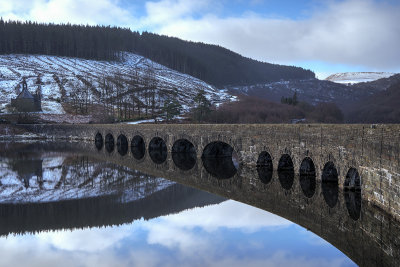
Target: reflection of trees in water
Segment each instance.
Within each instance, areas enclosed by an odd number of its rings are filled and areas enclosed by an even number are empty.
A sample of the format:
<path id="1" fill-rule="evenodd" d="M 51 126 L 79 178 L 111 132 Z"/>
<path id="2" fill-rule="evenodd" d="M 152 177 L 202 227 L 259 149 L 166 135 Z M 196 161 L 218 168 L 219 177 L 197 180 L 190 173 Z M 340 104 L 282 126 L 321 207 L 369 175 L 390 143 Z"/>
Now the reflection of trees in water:
<path id="1" fill-rule="evenodd" d="M 152 192 L 164 184 L 166 180 L 142 174 L 135 170 L 111 163 L 92 160 L 84 156 L 77 156 L 69 159 L 70 160 L 63 165 L 63 173 L 65 173 L 63 180 L 64 182 L 60 185 L 76 188 L 85 188 L 98 187 L 106 192 L 122 190 L 129 188 L 141 186 L 141 190 L 145 192 Z"/>
<path id="2" fill-rule="evenodd" d="M 149 219 L 178 212 L 195 207 L 201 207 L 207 205 L 220 203 L 225 200 L 224 198 L 178 184 L 175 184 L 160 190 L 145 190 L 145 194 L 142 198 L 127 202 L 121 201 L 121 195 L 112 195 L 55 202 L 16 204 L 0 204 L 0 213 L 2 217 L 0 221 L 0 235 L 17 234 L 62 229 L 70 229 L 90 227 L 98 227 L 124 224 L 140 218 Z M 131 192 L 141 189 L 143 187 L 128 186 Z M 150 184 L 149 188 L 153 188 Z"/>
<path id="3" fill-rule="evenodd" d="M 26 158 L 20 157 L 22 158 L 14 158 L 9 161 L 10 169 L 16 172 L 18 176 L 18 177 L 24 185 L 25 189 L 30 187 L 30 180 L 34 178 L 36 178 L 36 182 L 37 182 L 40 188 L 42 188 L 43 184 L 43 177 L 42 164 L 43 160 L 41 159 L 36 159 Z"/>
<path id="4" fill-rule="evenodd" d="M 47 230 L 80 228 L 87 227 L 113 225 L 132 222 L 133 220 L 143 218 L 148 219 L 181 211 L 185 209 L 222 202 L 224 198 L 176 184 L 167 180 L 144 174 L 130 168 L 92 159 L 85 156 L 75 154 L 63 157 L 62 166 L 47 166 L 43 164 L 43 170 L 47 171 L 56 169 L 61 171 L 52 172 L 52 174 L 61 173 L 51 181 L 46 181 L 46 186 L 42 189 L 38 188 L 33 195 L 34 199 L 43 199 L 40 194 L 44 196 L 51 195 L 50 200 L 40 203 L 36 202 L 30 203 L 28 195 L 25 201 L 4 204 L 0 204 L 0 212 L 2 216 L 0 222 L 0 235 L 7 235 L 11 233 L 21 233 Z M 10 165 L 22 172 L 32 173 L 47 160 L 41 160 L 40 153 L 21 159 L 9 158 L 8 162 L 17 162 L 17 164 Z"/>
<path id="5" fill-rule="evenodd" d="M 47 160 L 37 159 L 39 156 L 35 155 L 36 159 L 26 158 L 19 159 L 11 158 L 7 159 L 9 169 L 15 171 L 21 180 L 16 180 L 9 185 L 2 185 L 1 202 L 29 202 L 38 199 L 42 201 L 55 201 L 69 199 L 91 197 L 102 195 L 117 194 L 128 191 L 126 189 L 134 189 L 127 198 L 140 197 L 147 193 L 155 192 L 172 184 L 170 181 L 160 178 L 144 175 L 135 170 L 125 167 L 100 161 L 92 160 L 85 156 L 72 155 L 62 159 L 58 166 L 48 166 L 44 163 L 42 168 L 42 162 L 49 162 L 55 159 Z M 22 186 L 31 188 L 28 191 L 19 189 L 19 182 Z M 37 182 L 33 182 L 29 183 L 30 178 L 37 176 Z M 46 172 L 46 180 L 42 179 L 42 172 Z"/>

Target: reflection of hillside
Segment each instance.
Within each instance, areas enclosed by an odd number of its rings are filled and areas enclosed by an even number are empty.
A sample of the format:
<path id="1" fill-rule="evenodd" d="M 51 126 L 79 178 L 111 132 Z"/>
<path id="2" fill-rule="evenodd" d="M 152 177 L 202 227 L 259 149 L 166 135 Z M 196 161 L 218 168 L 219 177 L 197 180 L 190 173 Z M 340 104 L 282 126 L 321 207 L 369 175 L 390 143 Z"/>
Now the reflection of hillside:
<path id="1" fill-rule="evenodd" d="M 10 163 L 11 169 L 17 173 L 18 177 L 24 184 L 25 188 L 28 188 L 30 179 L 36 177 L 39 184 L 40 186 L 42 182 L 42 161 L 44 160 L 38 159 L 25 159 L 19 158 L 17 159 L 13 159 Z"/>
<path id="2" fill-rule="evenodd" d="M 17 234 L 28 232 L 34 232 L 51 230 L 118 225 L 131 222 L 141 218 L 148 219 L 179 212 L 186 209 L 219 203 L 226 199 L 211 194 L 181 185 L 176 184 L 148 195 L 143 198 L 129 202 L 121 202 L 121 196 L 114 195 L 63 201 L 44 203 L 8 204 L 0 204 L 0 235 Z"/>
<path id="3" fill-rule="evenodd" d="M 122 195 L 125 202 L 138 199 L 165 188 L 175 183 L 164 179 L 145 175 L 129 168 L 110 163 L 90 159 L 86 156 L 62 154 L 53 153 L 52 157 L 38 154 L 28 154 L 22 157 L 17 158 L 15 154 L 7 157 L 3 158 L 2 163 L 3 169 L 0 173 L 2 184 L 0 191 L 0 203 L 16 203 L 47 202 L 96 197 L 110 195 Z M 6 174 L 2 173 L 7 170 Z"/>
<path id="4" fill-rule="evenodd" d="M 61 144 L 13 144 L 14 146 L 0 143 L 0 154 L 2 166 L 0 178 L 2 183 L 0 189 L 0 235 L 51 230 L 106 226 L 127 223 L 140 218 L 149 219 L 177 212 L 195 207 L 223 202 L 224 198 L 191 188 L 160 178 L 147 175 L 127 167 L 92 159 L 72 152 L 71 149 Z"/>

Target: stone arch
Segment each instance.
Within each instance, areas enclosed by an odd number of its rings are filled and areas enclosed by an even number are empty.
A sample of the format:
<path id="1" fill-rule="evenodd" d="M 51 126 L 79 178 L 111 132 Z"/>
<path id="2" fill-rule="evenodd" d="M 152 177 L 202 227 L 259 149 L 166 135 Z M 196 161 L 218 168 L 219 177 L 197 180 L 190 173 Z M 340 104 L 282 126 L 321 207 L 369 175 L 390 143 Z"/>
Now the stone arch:
<path id="1" fill-rule="evenodd" d="M 117 149 L 118 153 L 122 156 L 125 156 L 127 154 L 128 150 L 128 141 L 127 137 L 123 134 L 120 134 L 117 139 Z"/>
<path id="2" fill-rule="evenodd" d="M 233 161 L 238 160 L 233 158 L 235 153 L 232 146 L 222 141 L 213 141 L 205 146 L 204 150 L 203 148 L 202 159 L 203 165 L 207 172 L 213 176 L 219 179 L 227 179 L 233 177 L 237 173 L 238 167 L 238 163 Z"/>
<path id="3" fill-rule="evenodd" d="M 278 177 L 282 187 L 286 190 L 290 190 L 293 185 L 294 181 L 294 167 L 292 159 L 290 155 L 288 154 L 283 154 L 280 159 L 278 165 Z"/>
<path id="4" fill-rule="evenodd" d="M 115 141 L 113 135 L 110 133 L 108 133 L 105 137 L 105 147 L 108 153 L 112 153 L 114 149 L 115 143 Z"/>
<path id="5" fill-rule="evenodd" d="M 145 152 L 146 148 L 145 142 L 142 136 L 140 135 L 136 135 L 132 138 L 131 143 L 131 152 L 134 158 L 138 160 L 140 160 L 145 156 Z"/>
<path id="6" fill-rule="evenodd" d="M 148 148 L 149 153 L 150 157 L 154 163 L 159 164 L 161 164 L 165 162 L 167 158 L 167 147 L 165 141 L 160 137 L 154 137 L 150 142 Z"/>
<path id="7" fill-rule="evenodd" d="M 302 190 L 304 194 L 307 198 L 311 198 L 315 193 L 316 189 L 316 169 L 313 160 L 309 157 L 305 157 L 301 163 L 299 171 L 299 175 L 300 185 Z"/>
<path id="8" fill-rule="evenodd" d="M 333 208 L 336 204 L 338 200 L 338 173 L 334 163 L 332 161 L 328 161 L 324 166 L 321 179 L 322 183 L 321 182 L 323 196 L 325 200 L 325 201 L 330 208 Z"/>
<path id="9" fill-rule="evenodd" d="M 260 179 L 262 183 L 267 184 L 272 180 L 273 174 L 273 164 L 271 155 L 267 152 L 266 151 L 262 151 L 259 155 L 256 166 L 257 166 L 257 170 L 259 178 Z"/>
<path id="10" fill-rule="evenodd" d="M 348 211 L 350 217 L 354 220 L 358 220 L 360 216 L 361 212 L 361 204 L 362 200 L 361 191 L 361 179 L 357 169 L 351 167 L 348 171 L 345 178 L 344 187 L 344 196 L 346 207 Z"/>
<path id="11" fill-rule="evenodd" d="M 104 144 L 103 137 L 101 133 L 100 132 L 96 132 L 98 133 L 95 136 L 95 145 L 98 150 L 101 150 Z"/>
<path id="12" fill-rule="evenodd" d="M 189 140 L 185 139 L 179 139 L 174 142 L 174 143 L 171 150 L 172 158 L 174 163 L 178 168 L 186 171 L 191 169 L 195 166 L 197 158 L 197 156 L 196 151 L 194 146 Z"/>

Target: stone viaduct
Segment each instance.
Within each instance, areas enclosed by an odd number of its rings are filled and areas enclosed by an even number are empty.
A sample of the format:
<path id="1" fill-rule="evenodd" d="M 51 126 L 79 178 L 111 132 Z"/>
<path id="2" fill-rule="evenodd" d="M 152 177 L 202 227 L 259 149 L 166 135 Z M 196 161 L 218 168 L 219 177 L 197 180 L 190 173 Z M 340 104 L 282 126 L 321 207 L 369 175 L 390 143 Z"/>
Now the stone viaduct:
<path id="1" fill-rule="evenodd" d="M 343 190 L 346 186 L 352 186 L 362 190 L 363 199 L 375 204 L 398 219 L 400 219 L 400 125 L 324 125 L 316 124 L 286 125 L 282 124 L 264 125 L 171 125 L 166 124 L 138 125 L 117 124 L 103 125 L 92 125 L 28 125 L 24 127 L 36 133 L 41 133 L 55 138 L 72 139 L 79 139 L 94 142 L 97 136 L 101 146 L 105 146 L 105 152 L 116 157 L 122 157 L 128 154 L 135 154 L 134 159 L 139 159 L 150 156 L 148 151 L 154 149 L 157 153 L 152 159 L 156 164 L 161 164 L 175 152 L 194 152 L 197 159 L 230 156 L 235 155 L 240 166 L 261 166 L 269 172 L 287 171 L 296 174 L 302 172 L 314 176 L 317 183 L 323 180 L 337 182 L 339 188 Z M 290 188 L 293 181 L 288 180 L 283 182 L 284 187 Z M 233 175 L 223 176 L 225 169 L 215 171 L 222 174 L 222 178 L 228 178 Z M 130 149 L 132 145 L 142 147 L 141 151 Z M 267 182 L 271 177 L 263 177 Z"/>
<path id="2" fill-rule="evenodd" d="M 234 199 L 274 213 L 299 224 L 325 239 L 350 256 L 358 265 L 398 265 L 400 261 L 400 125 L 24 125 L 26 129 L 55 139 L 75 140 L 90 156 L 130 167 L 154 176 L 162 177 L 225 197 Z M 231 166 L 225 164 L 224 158 L 230 158 Z M 231 158 L 236 157 L 238 165 L 233 164 Z M 234 165 L 235 171 L 231 172 L 232 164 Z M 219 169 L 220 162 L 225 168 Z"/>

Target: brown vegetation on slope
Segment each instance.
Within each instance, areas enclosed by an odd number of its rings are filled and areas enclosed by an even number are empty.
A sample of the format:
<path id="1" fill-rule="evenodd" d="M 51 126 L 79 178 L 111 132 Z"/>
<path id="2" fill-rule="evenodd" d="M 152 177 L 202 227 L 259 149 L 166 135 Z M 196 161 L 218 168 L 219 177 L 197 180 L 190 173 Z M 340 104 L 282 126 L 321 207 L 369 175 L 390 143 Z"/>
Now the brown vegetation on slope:
<path id="1" fill-rule="evenodd" d="M 351 109 L 346 113 L 347 121 L 353 123 L 400 123 L 400 81 L 390 86 L 387 90 L 377 93 L 370 97 L 358 103 L 355 103 L 352 109 Z"/>
<path id="2" fill-rule="evenodd" d="M 296 106 L 272 102 L 267 100 L 258 98 L 241 96 L 238 101 L 223 104 L 218 108 L 210 112 L 209 115 L 204 118 L 204 121 L 210 123 L 289 123 L 294 119 L 301 119 L 306 118 L 305 122 L 334 123 L 339 123 L 343 122 L 343 115 L 338 107 L 332 103 L 320 103 L 314 106 L 304 102 L 301 102 Z"/>

